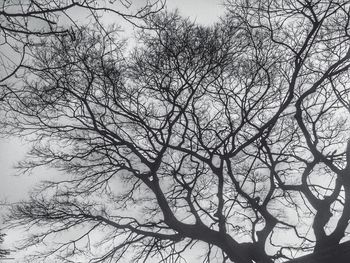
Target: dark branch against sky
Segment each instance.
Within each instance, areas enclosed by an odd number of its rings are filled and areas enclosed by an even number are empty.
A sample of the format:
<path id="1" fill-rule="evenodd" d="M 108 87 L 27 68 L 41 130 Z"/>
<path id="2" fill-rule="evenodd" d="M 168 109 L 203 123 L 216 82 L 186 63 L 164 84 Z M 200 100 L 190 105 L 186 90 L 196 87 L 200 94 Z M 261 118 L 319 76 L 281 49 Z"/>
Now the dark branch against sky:
<path id="1" fill-rule="evenodd" d="M 10 138 L 14 135 L 29 141 L 26 158 L 16 164 L 22 176 L 7 180 L 7 188 L 16 193 L 5 195 L 13 200 L 24 197 L 23 201 L 10 205 L 4 220 L 7 229 L 24 229 L 28 234 L 19 247 L 23 250 L 45 244 L 28 258 L 29 262 L 55 260 L 62 262 L 107 262 L 111 261 L 156 262 L 182 262 L 195 260 L 201 262 L 271 263 L 284 262 L 304 253 L 319 253 L 348 239 L 348 225 L 350 218 L 350 191 L 349 90 L 348 86 L 350 62 L 350 2 L 345 0 L 329 1 L 282 1 L 276 0 L 226 1 L 223 7 L 212 1 L 184 1 L 170 2 L 164 7 L 160 1 L 126 14 L 119 9 L 112 9 L 113 1 L 102 6 L 91 0 L 69 4 L 56 0 L 67 19 L 60 27 L 56 7 L 44 8 L 37 1 L 20 15 L 2 11 L 6 26 L 1 28 L 12 40 L 3 42 L 20 58 L 10 67 L 3 61 L 1 65 L 8 69 L 1 81 L 1 95 L 2 132 Z M 42 20 L 47 26 L 36 32 L 26 18 Z M 7 163 L 20 157 L 25 148 L 11 148 Z M 88 23 L 84 23 L 85 12 L 90 12 Z M 9 180 L 21 182 L 20 188 Z M 76 6 L 80 10 L 72 20 Z M 34 184 L 32 192 L 25 189 Z M 129 2 L 117 2 L 125 6 Z"/>
<path id="2" fill-rule="evenodd" d="M 37 184 L 44 180 L 51 180 L 64 175 L 55 169 L 44 167 L 36 170 L 35 173 L 30 173 L 23 176 L 18 176 L 17 163 L 24 159 L 26 154 L 30 147 L 25 138 L 6 136 L 0 137 L 0 164 L 1 170 L 0 174 L 1 178 L 0 189 L 0 200 L 6 203 L 18 202 L 29 197 L 30 193 Z M 221 0 L 194 0 L 190 1 L 182 0 L 175 0 L 173 1 L 168 1 L 166 5 L 167 10 L 178 10 L 180 14 L 202 24 L 210 25 L 218 21 L 219 17 L 224 11 Z M 129 37 L 133 36 L 133 29 L 131 25 L 120 17 L 116 16 L 112 13 L 107 13 L 102 17 L 105 24 L 114 23 L 121 25 L 122 33 Z M 7 230 L 9 234 L 5 239 L 4 247 L 12 247 L 17 244 L 22 237 L 22 230 Z M 87 12 L 79 9 L 74 9 L 73 11 L 67 10 L 68 14 L 76 21 L 80 23 L 86 19 Z M 5 55 L 5 59 L 11 57 L 12 51 L 2 44 L 0 47 L 0 54 Z M 0 214 L 7 211 L 7 205 L 0 206 Z M 36 26 L 32 24 L 33 28 L 44 25 L 38 20 Z M 66 18 L 62 18 L 63 23 L 70 23 Z M 19 258 L 19 252 L 17 256 L 12 253 L 11 257 Z M 17 54 L 11 59 L 18 60 Z M 135 2 L 130 8 L 135 8 Z M 140 0 L 138 5 L 142 4 Z M 5 118 L 2 113 L 2 118 Z M 1 76 L 5 73 L 4 71 Z"/>

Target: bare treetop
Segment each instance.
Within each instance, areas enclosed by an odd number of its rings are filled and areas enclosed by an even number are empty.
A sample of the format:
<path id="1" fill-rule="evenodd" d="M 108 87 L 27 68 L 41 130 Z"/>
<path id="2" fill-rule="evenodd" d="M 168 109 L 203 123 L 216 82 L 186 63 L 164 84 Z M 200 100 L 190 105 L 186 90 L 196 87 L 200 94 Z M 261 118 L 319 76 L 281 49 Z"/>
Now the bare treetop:
<path id="1" fill-rule="evenodd" d="M 54 167 L 67 175 L 43 184 L 33 192 L 31 199 L 13 207 L 8 217 L 9 226 L 25 225 L 33 231 L 21 248 L 26 248 L 45 242 L 49 244 L 30 259 L 40 261 L 55 258 L 63 262 L 138 262 L 185 262 L 194 246 L 201 262 L 271 263 L 288 261 L 302 252 L 319 251 L 338 245 L 348 238 L 347 228 L 350 217 L 350 167 L 348 70 L 350 65 L 349 36 L 350 3 L 346 1 L 227 1 L 227 13 L 213 26 L 201 26 L 173 12 L 150 13 L 143 21 L 144 27 L 139 29 L 134 50 L 128 53 L 127 42 L 112 27 L 102 30 L 98 23 L 78 27 L 73 34 L 55 34 L 30 47 L 31 61 L 23 65 L 24 78 L 18 80 L 4 102 L 7 130 L 12 133 L 29 136 L 34 145 L 27 159 L 18 166 L 26 172 L 40 166 Z M 69 233 L 69 238 L 54 239 L 57 233 Z"/>
<path id="2" fill-rule="evenodd" d="M 0 30 L 1 34 L 0 43 L 0 83 L 4 90 L 9 87 L 7 80 L 16 74 L 28 57 L 30 58 L 29 47 L 46 38 L 51 36 L 68 35 L 74 38 L 74 32 L 81 24 L 90 23 L 99 23 L 102 28 L 101 20 L 103 15 L 109 15 L 115 20 L 121 18 L 135 25 L 142 26 L 141 20 L 152 14 L 157 12 L 165 6 L 161 0 L 147 1 L 143 4 L 117 0 L 113 1 L 103 1 L 90 0 L 78 1 L 46 0 L 3 0 L 0 6 Z M 5 96 L 8 93 L 3 91 L 1 97 Z M 77 22 L 77 18 L 81 20 Z"/>

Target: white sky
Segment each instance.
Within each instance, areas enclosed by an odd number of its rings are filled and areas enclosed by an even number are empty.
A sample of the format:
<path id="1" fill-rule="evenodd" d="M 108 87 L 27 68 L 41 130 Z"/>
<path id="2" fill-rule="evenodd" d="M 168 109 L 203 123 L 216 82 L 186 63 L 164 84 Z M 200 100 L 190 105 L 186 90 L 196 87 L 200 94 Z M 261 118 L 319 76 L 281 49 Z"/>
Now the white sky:
<path id="1" fill-rule="evenodd" d="M 0 201 L 5 200 L 9 202 L 16 202 L 26 197 L 31 189 L 32 188 L 43 179 L 49 179 L 60 175 L 58 172 L 51 169 L 37 169 L 30 175 L 26 175 L 16 176 L 16 171 L 13 167 L 17 164 L 16 163 L 25 157 L 25 152 L 29 147 L 25 145 L 25 141 L 18 138 L 13 138 L 5 139 L 0 137 Z M 218 21 L 219 16 L 224 13 L 223 0 L 167 0 L 167 10 L 173 10 L 177 8 L 181 15 L 204 25 L 210 25 Z M 23 235 L 18 231 L 10 231 L 5 240 L 4 247 L 10 247 Z M 108 14 L 106 20 L 113 19 L 122 25 L 126 23 Z M 76 14 L 74 10 L 75 15 L 75 19 L 80 19 L 83 14 Z M 128 35 L 132 35 L 126 31 L 121 33 L 122 38 L 123 34 Z M 2 208 L 0 205 L 0 217 L 1 215 Z M 136 2 L 144 0 L 132 0 Z M 15 255 L 10 256 L 15 257 Z"/>
<path id="2" fill-rule="evenodd" d="M 26 175 L 16 176 L 16 171 L 14 167 L 16 163 L 25 157 L 25 153 L 28 148 L 23 139 L 15 138 L 0 138 L 0 201 L 16 202 L 26 197 L 31 188 L 44 179 L 58 175 L 58 172 L 48 169 L 40 169 L 36 170 L 30 175 Z M 222 4 L 222 0 L 167 0 L 167 9 L 172 10 L 176 8 L 179 10 L 180 14 L 193 20 L 200 24 L 209 25 L 217 21 L 219 17 L 224 11 Z M 4 247 L 11 247 L 12 244 L 16 242 L 16 239 L 21 237 L 21 233 L 15 232 L 10 232 L 5 240 Z M 0 206 L 0 215 L 3 210 L 3 206 Z"/>
<path id="3" fill-rule="evenodd" d="M 10 201 L 16 201 L 26 195 L 27 189 L 34 184 L 47 176 L 47 171 L 38 171 L 31 176 L 15 176 L 16 172 L 13 168 L 19 160 L 25 157 L 25 152 L 28 147 L 25 146 L 25 141 L 18 138 L 0 138 L 0 200 L 7 199 Z M 199 23 L 208 25 L 212 24 L 218 20 L 218 18 L 223 12 L 222 0 L 167 0 L 167 8 L 170 10 L 178 8 L 180 14 L 194 20 Z"/>
<path id="4" fill-rule="evenodd" d="M 17 162 L 24 158 L 27 147 L 25 145 L 25 141 L 18 138 L 0 138 L 0 201 L 5 198 L 9 201 L 17 201 L 24 196 L 25 196 L 28 188 L 47 176 L 47 171 L 37 171 L 31 176 L 15 176 L 16 172 L 13 168 Z M 167 8 L 170 10 L 178 8 L 180 14 L 194 20 L 199 23 L 209 25 L 217 21 L 219 16 L 225 11 L 222 5 L 222 0 L 167 0 Z"/>
<path id="5" fill-rule="evenodd" d="M 224 10 L 223 4 L 223 0 L 168 0 L 167 3 L 169 9 L 179 8 L 180 14 L 186 17 L 190 17 L 191 19 L 195 19 L 196 22 L 204 24 L 211 24 L 217 21 L 219 15 L 223 14 Z"/>

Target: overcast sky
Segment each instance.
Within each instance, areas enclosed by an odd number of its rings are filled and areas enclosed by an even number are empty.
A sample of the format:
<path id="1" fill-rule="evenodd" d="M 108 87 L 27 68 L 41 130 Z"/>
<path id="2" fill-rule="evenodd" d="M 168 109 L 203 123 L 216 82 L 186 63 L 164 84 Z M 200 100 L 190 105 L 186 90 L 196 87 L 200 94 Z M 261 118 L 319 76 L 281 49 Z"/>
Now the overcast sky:
<path id="1" fill-rule="evenodd" d="M 25 198 L 28 194 L 31 188 L 44 179 L 49 179 L 56 176 L 60 176 L 58 172 L 51 169 L 44 168 L 35 170 L 31 175 L 25 175 L 17 176 L 14 167 L 16 163 L 25 157 L 25 153 L 28 148 L 28 145 L 26 146 L 24 138 L 0 138 L 0 174 L 1 178 L 0 185 L 0 200 L 10 202 L 16 202 Z M 178 9 L 181 15 L 188 17 L 198 23 L 206 25 L 210 25 L 214 23 L 224 11 L 222 4 L 222 0 L 167 0 L 167 10 Z M 21 237 L 21 233 L 15 232 L 10 232 L 5 242 L 4 247 L 8 247 L 19 238 Z M 0 208 L 0 215 L 1 213 L 1 206 Z"/>
<path id="2" fill-rule="evenodd" d="M 28 189 L 39 181 L 51 175 L 55 172 L 42 169 L 33 173 L 30 177 L 29 175 L 19 177 L 15 176 L 16 170 L 12 168 L 16 165 L 16 163 L 25 157 L 25 152 L 28 147 L 25 146 L 25 139 L 15 138 L 0 138 L 0 168 L 1 166 L 0 174 L 1 178 L 0 191 L 0 197 L 3 201 L 4 197 L 9 201 L 16 201 L 25 196 Z M 222 0 L 168 0 L 167 7 L 170 11 L 176 8 L 179 10 L 180 14 L 194 20 L 199 23 L 209 25 L 215 22 L 223 12 Z"/>

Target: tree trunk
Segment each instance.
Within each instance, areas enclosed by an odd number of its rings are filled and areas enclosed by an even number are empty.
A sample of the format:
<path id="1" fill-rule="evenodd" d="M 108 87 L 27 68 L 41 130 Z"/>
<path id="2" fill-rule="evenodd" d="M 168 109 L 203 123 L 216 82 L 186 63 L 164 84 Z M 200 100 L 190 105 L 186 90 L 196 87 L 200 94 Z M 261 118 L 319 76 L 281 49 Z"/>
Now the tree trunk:
<path id="1" fill-rule="evenodd" d="M 331 262 L 338 263 L 349 263 L 350 261 L 350 241 L 343 243 L 329 248 L 322 251 L 317 252 L 292 260 L 286 263 L 327 263 Z"/>

